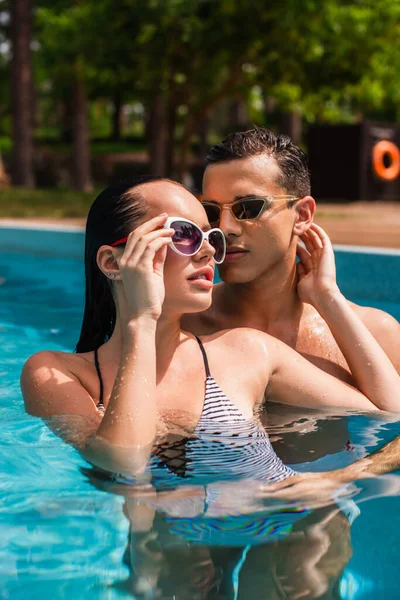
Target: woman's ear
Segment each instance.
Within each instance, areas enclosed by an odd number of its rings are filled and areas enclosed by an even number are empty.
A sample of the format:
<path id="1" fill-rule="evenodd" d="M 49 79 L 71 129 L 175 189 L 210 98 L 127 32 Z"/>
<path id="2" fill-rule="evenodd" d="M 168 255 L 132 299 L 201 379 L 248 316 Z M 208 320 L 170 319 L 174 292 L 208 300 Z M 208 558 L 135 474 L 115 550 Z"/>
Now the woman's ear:
<path id="1" fill-rule="evenodd" d="M 99 268 L 102 272 L 108 279 L 115 280 L 120 279 L 120 274 L 118 262 L 117 260 L 118 252 L 117 248 L 113 248 L 106 245 L 102 245 L 97 252 L 97 263 Z"/>
<path id="2" fill-rule="evenodd" d="M 316 206 L 315 200 L 310 196 L 306 196 L 295 203 L 294 208 L 296 215 L 296 219 L 294 224 L 293 233 L 298 236 L 300 236 L 305 233 L 313 222 Z"/>

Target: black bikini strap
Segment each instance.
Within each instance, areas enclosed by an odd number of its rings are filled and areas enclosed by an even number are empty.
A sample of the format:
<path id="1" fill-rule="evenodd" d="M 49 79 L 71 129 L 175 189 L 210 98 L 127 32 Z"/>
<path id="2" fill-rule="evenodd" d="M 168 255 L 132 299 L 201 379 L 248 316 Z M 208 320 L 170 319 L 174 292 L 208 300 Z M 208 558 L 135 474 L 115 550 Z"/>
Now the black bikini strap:
<path id="1" fill-rule="evenodd" d="M 204 364 L 207 378 L 208 377 L 212 376 L 211 375 L 209 367 L 208 359 L 203 345 L 199 337 L 195 336 L 198 343 L 203 356 Z"/>
<path id="2" fill-rule="evenodd" d="M 102 408 L 104 407 L 103 396 L 104 390 L 103 381 L 101 373 L 99 361 L 98 356 L 98 350 L 97 347 L 94 351 L 94 357 L 95 365 L 99 380 L 100 386 L 100 396 L 99 401 L 97 405 L 98 408 Z"/>

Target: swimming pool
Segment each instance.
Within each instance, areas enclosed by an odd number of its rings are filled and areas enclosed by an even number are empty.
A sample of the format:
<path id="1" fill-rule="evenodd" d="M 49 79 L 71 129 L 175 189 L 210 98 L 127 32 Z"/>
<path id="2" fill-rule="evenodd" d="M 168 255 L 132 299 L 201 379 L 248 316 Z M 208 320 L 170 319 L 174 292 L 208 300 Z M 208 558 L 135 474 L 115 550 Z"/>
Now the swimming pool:
<path id="1" fill-rule="evenodd" d="M 273 506 L 253 496 L 243 485 L 230 487 L 225 495 L 211 490 L 207 502 L 219 507 L 213 518 L 203 517 L 198 507 L 206 500 L 195 490 L 178 499 L 174 498 L 155 511 L 154 527 L 149 538 L 136 530 L 139 548 L 135 562 L 147 573 L 133 591 L 126 551 L 130 528 L 123 497 L 118 489 L 107 491 L 105 483 L 94 479 L 84 470 L 88 465 L 39 421 L 24 414 L 18 379 L 22 364 L 29 355 L 42 349 L 71 350 L 75 345 L 80 323 L 83 297 L 81 253 L 83 235 L 79 232 L 16 230 L 0 230 L 0 341 L 2 352 L 0 371 L 0 413 L 1 417 L 0 490 L 0 598 L 82 598 L 89 599 L 150 598 L 152 582 L 157 581 L 163 598 L 270 598 L 308 555 L 306 574 L 296 586 L 310 586 L 323 597 L 349 599 L 397 598 L 397 547 L 400 522 L 398 494 L 400 479 L 396 473 L 373 482 L 360 482 L 354 504 L 335 515 L 324 509 L 306 513 L 301 505 Z M 301 470 L 324 470 L 343 466 L 400 435 L 400 427 L 396 419 L 354 415 L 334 418 L 311 411 L 295 415 L 275 406 L 270 432 L 283 459 Z M 346 296 L 358 302 L 384 308 L 400 320 L 400 254 L 337 250 L 338 280 Z M 138 531 L 152 508 L 151 501 L 131 500 Z M 157 556 L 161 539 L 169 539 L 167 566 L 159 567 Z M 342 511 L 351 513 L 351 541 L 348 522 Z M 328 579 L 333 591 L 328 595 L 323 577 Z M 235 514 L 239 508 L 246 516 Z"/>

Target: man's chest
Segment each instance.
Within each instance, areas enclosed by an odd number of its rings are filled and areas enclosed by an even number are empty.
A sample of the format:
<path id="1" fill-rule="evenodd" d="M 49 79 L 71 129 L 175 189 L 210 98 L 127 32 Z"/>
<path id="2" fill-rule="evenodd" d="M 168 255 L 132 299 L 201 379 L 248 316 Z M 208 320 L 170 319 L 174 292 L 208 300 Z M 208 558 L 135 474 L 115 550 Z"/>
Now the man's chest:
<path id="1" fill-rule="evenodd" d="M 271 322 L 265 326 L 265 320 L 259 315 L 250 315 L 248 319 L 230 319 L 223 310 L 213 310 L 201 315 L 201 319 L 194 329 L 197 334 L 209 335 L 217 331 L 239 327 L 247 327 L 257 329 L 265 332 L 280 340 L 301 354 L 311 362 L 326 372 L 350 384 L 354 384 L 347 363 L 334 338 L 327 324 L 311 306 L 305 304 L 305 309 L 299 321 L 285 320 L 278 322 Z"/>
<path id="2" fill-rule="evenodd" d="M 298 327 L 291 326 L 272 327 L 270 333 L 294 349 L 318 367 L 336 377 L 348 383 L 352 384 L 353 382 L 348 365 L 331 332 L 327 324 L 318 316 L 314 316 L 300 320 Z"/>
<path id="3" fill-rule="evenodd" d="M 284 321 L 277 323 L 272 323 L 267 327 L 252 320 L 234 325 L 238 327 L 249 327 L 261 330 L 280 340 L 301 354 L 312 363 L 326 372 L 350 384 L 354 384 L 347 363 L 334 338 L 327 324 L 316 311 L 308 310 L 299 322 Z M 219 324 L 219 329 L 228 329 L 228 323 L 221 320 Z"/>

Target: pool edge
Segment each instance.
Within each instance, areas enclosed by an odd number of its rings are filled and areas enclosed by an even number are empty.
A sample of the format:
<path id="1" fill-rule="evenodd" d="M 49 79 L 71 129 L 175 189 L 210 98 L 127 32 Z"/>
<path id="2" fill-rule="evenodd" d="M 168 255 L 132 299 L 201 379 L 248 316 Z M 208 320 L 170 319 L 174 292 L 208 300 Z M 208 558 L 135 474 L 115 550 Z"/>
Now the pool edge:
<path id="1" fill-rule="evenodd" d="M 5 249 L 12 250 L 17 252 L 44 249 L 42 241 L 42 234 L 47 237 L 45 249 L 47 253 L 54 250 L 59 256 L 60 252 L 59 242 L 49 247 L 50 238 L 51 234 L 56 234 L 73 235 L 79 247 L 79 256 L 82 256 L 83 235 L 85 230 L 83 225 L 62 224 L 37 222 L 22 222 L 16 219 L 2 219 L 0 222 L 0 229 L 8 233 L 5 239 L 0 240 L 0 248 Z M 400 256 L 400 249 L 371 246 L 365 246 L 341 244 L 333 244 L 334 251 L 344 252 L 370 254 Z M 28 240 L 26 238 L 21 246 L 21 241 L 17 236 L 18 231 L 29 232 Z M 68 244 L 69 252 L 72 245 Z M 15 231 L 15 238 L 11 233 Z M 73 252 L 74 255 L 78 256 L 77 252 Z M 36 239 L 39 235 L 41 240 Z"/>

